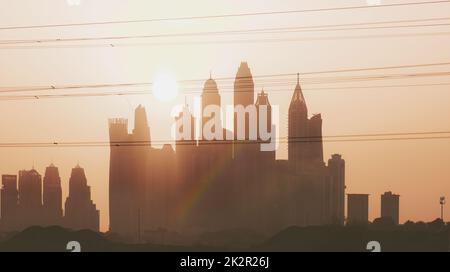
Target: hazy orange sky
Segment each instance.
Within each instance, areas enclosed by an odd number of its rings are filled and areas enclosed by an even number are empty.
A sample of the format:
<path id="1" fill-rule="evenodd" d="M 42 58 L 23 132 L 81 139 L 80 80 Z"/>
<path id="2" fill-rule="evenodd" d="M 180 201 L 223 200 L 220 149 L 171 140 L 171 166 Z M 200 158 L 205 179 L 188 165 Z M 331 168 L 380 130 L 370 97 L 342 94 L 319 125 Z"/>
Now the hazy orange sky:
<path id="1" fill-rule="evenodd" d="M 278 74 L 355 68 L 450 62 L 450 35 L 434 35 L 341 39 L 322 39 L 332 36 L 427 33 L 450 31 L 448 26 L 405 29 L 357 30 L 342 32 L 299 33 L 260 35 L 259 38 L 320 38 L 285 42 L 245 42 L 225 43 L 216 41 L 255 39 L 244 36 L 168 38 L 155 40 L 169 44 L 149 45 L 153 40 L 146 39 L 119 42 L 130 46 L 118 47 L 88 47 L 0 48 L 0 88 L 20 86 L 46 86 L 55 85 L 148 82 L 159 72 L 168 71 L 178 79 L 207 79 L 211 70 L 214 77 L 233 77 L 241 61 L 248 61 L 254 75 Z M 442 194 L 450 197 L 450 139 L 434 140 L 325 143 L 325 159 L 334 153 L 341 153 L 347 162 L 347 193 L 367 193 L 371 195 L 370 219 L 380 216 L 380 195 L 386 191 L 392 191 L 401 195 L 401 220 L 432 220 L 440 216 L 439 198 Z M 324 135 L 440 131 L 450 131 L 450 86 L 424 86 L 401 88 L 346 89 L 346 87 L 450 83 L 450 78 L 444 76 L 427 78 L 386 80 L 335 84 L 303 85 L 305 96 L 311 113 L 322 113 L 324 121 Z M 131 118 L 135 107 L 140 104 L 146 105 L 151 127 L 152 138 L 157 141 L 170 139 L 171 109 L 175 105 L 194 98 L 192 93 L 183 94 L 184 88 L 180 85 L 181 94 L 176 100 L 164 103 L 157 102 L 152 95 L 139 96 L 93 97 L 9 101 L 0 101 L 0 142 L 106 141 L 108 137 L 108 118 L 117 117 Z M 367 1 L 300 1 L 296 0 L 270 1 L 213 1 L 81 0 L 80 6 L 69 6 L 65 0 L 20 0 L 10 2 L 0 9 L 0 27 L 32 25 L 192 16 L 363 5 Z M 365 9 L 354 11 L 327 12 L 205 20 L 127 24 L 123 25 L 13 30 L 0 30 L 0 40 L 137 35 L 246 29 L 270 27 L 321 25 L 447 17 L 450 13 L 450 3 L 426 6 Z M 15 174 L 21 169 L 35 168 L 43 175 L 46 166 L 53 162 L 59 167 L 63 183 L 64 200 L 67 193 L 70 170 L 79 162 L 86 170 L 94 201 L 101 211 L 101 230 L 108 229 L 108 183 L 109 149 L 105 147 L 60 148 L 0 148 L 0 174 Z M 255 79 L 257 92 L 264 88 L 268 92 L 271 103 L 280 106 L 281 137 L 286 136 L 287 110 L 292 93 L 278 90 L 276 86 L 267 86 Z M 450 66 L 392 70 L 312 76 L 304 76 L 305 80 L 320 77 L 391 74 L 396 73 L 449 71 Z M 230 104 L 232 100 L 230 85 L 220 86 L 224 104 Z M 281 146 L 278 157 L 286 158 L 286 146 Z M 307 90 L 319 87 L 343 87 L 331 90 Z M 414 1 L 381 1 L 382 5 Z M 105 42 L 75 43 L 78 44 L 104 44 Z M 194 87 L 201 91 L 202 83 Z M 450 207 L 445 213 L 450 219 Z M 122 89 L 104 89 L 114 91 Z"/>

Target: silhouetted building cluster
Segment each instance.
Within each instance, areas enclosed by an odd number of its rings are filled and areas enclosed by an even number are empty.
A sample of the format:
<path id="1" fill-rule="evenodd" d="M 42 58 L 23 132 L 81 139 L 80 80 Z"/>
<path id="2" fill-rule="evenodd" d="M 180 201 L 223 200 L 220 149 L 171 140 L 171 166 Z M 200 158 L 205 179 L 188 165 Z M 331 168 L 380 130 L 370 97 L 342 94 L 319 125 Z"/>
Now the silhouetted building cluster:
<path id="1" fill-rule="evenodd" d="M 321 115 L 309 116 L 306 102 L 298 79 L 289 109 L 288 148 L 289 153 L 288 160 L 276 160 L 276 151 L 262 151 L 262 145 L 269 142 L 258 133 L 257 140 L 251 137 L 250 121 L 252 117 L 249 110 L 242 117 L 235 113 L 233 133 L 216 124 L 210 129 L 217 135 L 224 136 L 211 140 L 203 136 L 195 138 L 196 120 L 187 105 L 175 120 L 186 120 L 181 130 L 191 136 L 189 139 L 178 137 L 174 149 L 169 144 L 160 149 L 151 147 L 150 131 L 145 110 L 141 105 L 136 109 L 134 130 L 129 134 L 127 119 L 111 119 L 109 123 L 111 147 L 110 162 L 110 231 L 135 239 L 144 231 L 162 228 L 183 231 L 208 231 L 242 228 L 266 232 L 273 232 L 292 225 L 305 226 L 332 224 L 343 225 L 345 200 L 345 162 L 340 155 L 333 155 L 326 166 L 323 157 L 322 124 Z M 234 84 L 234 107 L 254 105 L 258 109 L 263 106 L 267 109 L 267 131 L 274 129 L 271 117 L 272 107 L 267 94 L 263 91 L 256 96 L 253 78 L 247 63 L 241 63 Z M 216 82 L 211 78 L 205 83 L 202 95 L 202 111 L 211 105 L 221 106 L 221 97 Z M 199 123 L 201 127 L 212 126 L 210 120 L 221 117 L 213 114 L 208 117 L 202 117 Z M 257 126 L 264 125 L 257 110 Z M 239 129 L 244 129 L 245 139 L 238 137 Z M 244 128 L 237 123 L 244 120 Z"/>
<path id="2" fill-rule="evenodd" d="M 62 191 L 61 180 L 58 168 L 52 164 L 46 168 L 45 175 L 43 181 L 40 174 L 34 169 L 28 171 L 24 170 L 20 171 L 18 176 L 14 175 L 2 175 L 1 202 L 1 218 L 0 229 L 6 231 L 16 231 L 24 229 L 31 226 L 63 226 L 73 229 L 88 229 L 99 231 L 99 212 L 91 199 L 91 193 L 85 176 L 84 169 L 79 166 L 75 167 L 72 171 L 69 184 L 69 195 L 66 201 L 65 214 L 63 214 L 62 201 Z"/>
<path id="3" fill-rule="evenodd" d="M 347 206 L 347 225 L 366 225 L 370 223 L 369 218 L 369 194 L 348 194 Z M 381 197 L 381 219 L 387 219 L 391 221 L 395 225 L 399 225 L 400 205 L 400 196 L 392 193 L 393 192 L 385 192 Z"/>

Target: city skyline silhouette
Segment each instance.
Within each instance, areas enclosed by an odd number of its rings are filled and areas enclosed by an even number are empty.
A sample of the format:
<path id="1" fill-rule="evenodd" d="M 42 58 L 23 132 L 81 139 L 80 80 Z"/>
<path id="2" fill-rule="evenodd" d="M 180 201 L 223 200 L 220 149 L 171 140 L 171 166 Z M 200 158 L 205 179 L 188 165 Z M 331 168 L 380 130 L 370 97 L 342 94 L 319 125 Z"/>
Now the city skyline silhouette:
<path id="1" fill-rule="evenodd" d="M 176 119 L 187 118 L 183 123 L 190 128 L 183 126 L 174 133 L 182 133 L 188 129 L 188 138 L 178 137 L 174 149 L 167 145 L 161 150 L 151 149 L 149 145 L 139 146 L 139 143 L 151 143 L 149 128 L 144 107 L 140 106 L 136 109 L 133 133 L 129 134 L 126 119 L 110 119 L 111 156 L 110 161 L 110 230 L 131 238 L 136 237 L 141 229 L 173 229 L 183 232 L 202 232 L 241 228 L 273 233 L 291 225 L 307 226 L 333 224 L 344 225 L 345 162 L 336 154 L 328 165 L 336 165 L 328 170 L 323 162 L 322 131 L 322 121 L 319 114 L 309 118 L 300 85 L 300 78 L 297 82 L 290 107 L 289 118 L 289 152 L 293 154 L 288 161 L 276 160 L 276 151 L 262 151 L 263 140 L 251 138 L 251 123 L 259 124 L 261 111 L 234 113 L 234 140 L 230 141 L 225 137 L 213 140 L 195 137 L 196 121 L 189 108 L 185 108 Z M 255 101 L 255 89 L 251 70 L 246 62 L 242 62 L 239 67 L 234 85 L 234 108 L 265 105 L 269 110 L 264 113 L 271 117 L 271 101 L 262 90 Z M 205 83 L 202 95 L 202 111 L 210 105 L 220 105 L 220 96 L 214 79 L 210 78 Z M 115 146 L 115 143 L 138 143 L 137 147 Z M 265 118 L 269 131 L 273 126 L 270 118 Z M 203 128 L 209 120 L 203 117 L 200 124 Z M 228 134 L 228 130 L 218 127 L 219 133 Z M 244 139 L 239 138 L 239 125 L 243 133 Z"/>
<path id="2" fill-rule="evenodd" d="M 0 241 L 18 231 L 30 235 L 35 232 L 59 231 L 59 226 L 75 233 L 87 229 L 110 241 L 170 244 L 180 240 L 192 242 L 193 232 L 212 244 L 225 236 L 236 245 L 238 240 L 272 244 L 270 240 L 308 237 L 310 231 L 356 234 L 359 227 L 371 233 L 385 230 L 401 232 L 411 239 L 409 231 L 419 230 L 426 233 L 422 240 L 446 229 L 442 225 L 450 216 L 445 200 L 450 196 L 450 147 L 449 104 L 450 100 L 449 1 L 378 1 L 355 0 L 340 4 L 329 0 L 309 1 L 246 1 L 238 4 L 227 1 L 152 2 L 86 1 L 49 0 L 37 3 L 10 3 L 0 17 L 0 178 Z"/>
<path id="3" fill-rule="evenodd" d="M 276 127 L 273 123 L 272 107 L 269 96 L 263 90 L 256 95 L 254 80 L 249 65 L 242 61 L 237 72 L 234 86 L 234 133 L 222 127 L 221 113 L 194 117 L 188 104 L 184 105 L 174 122 L 187 117 L 176 130 L 175 148 L 167 144 L 161 149 L 152 148 L 151 127 L 148 121 L 146 109 L 140 105 L 135 109 L 134 127 L 130 135 L 127 119 L 109 119 L 110 147 L 110 170 L 109 187 L 110 213 L 109 232 L 119 235 L 128 241 L 137 242 L 148 232 L 160 229 L 185 233 L 200 233 L 233 229 L 247 229 L 267 234 L 274 234 L 290 226 L 366 225 L 370 222 L 368 195 L 349 194 L 346 207 L 346 163 L 341 154 L 334 154 L 325 164 L 323 151 L 322 118 L 320 114 L 310 115 L 298 73 L 288 113 L 288 160 L 276 159 L 276 150 L 265 151 L 260 147 L 273 139 L 261 140 L 260 118 L 269 132 Z M 19 177 L 12 175 L 3 175 L 1 222 L 2 231 L 22 230 L 32 226 L 63 226 L 77 230 L 86 229 L 100 231 L 99 212 L 92 200 L 90 191 L 83 168 L 78 165 L 73 169 L 69 183 L 70 188 L 63 213 L 62 204 L 62 186 L 58 168 L 52 163 L 46 169 L 44 179 L 35 169 L 19 171 Z M 381 198 L 381 219 L 389 218 L 398 226 L 400 213 L 399 196 L 387 191 Z M 204 85 L 201 104 L 201 113 L 211 105 L 221 107 L 221 98 L 216 82 L 211 75 Z M 211 129 L 214 134 L 220 133 L 219 139 L 206 139 L 206 131 L 196 130 L 197 126 L 205 127 L 218 118 Z M 240 111 L 241 105 L 249 111 Z M 234 134 L 231 140 L 226 136 Z M 258 138 L 251 138 L 253 133 Z"/>

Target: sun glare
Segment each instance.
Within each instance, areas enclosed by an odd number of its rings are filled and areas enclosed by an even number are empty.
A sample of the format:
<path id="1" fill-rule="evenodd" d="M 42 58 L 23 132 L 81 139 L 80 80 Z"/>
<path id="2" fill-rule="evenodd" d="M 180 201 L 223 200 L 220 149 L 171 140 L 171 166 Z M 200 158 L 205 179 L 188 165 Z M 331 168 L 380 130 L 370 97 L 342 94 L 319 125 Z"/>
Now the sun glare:
<path id="1" fill-rule="evenodd" d="M 165 102 L 171 101 L 175 99 L 178 95 L 178 84 L 174 76 L 167 72 L 161 72 L 157 74 L 156 75 L 153 80 L 153 94 L 158 101 Z"/>

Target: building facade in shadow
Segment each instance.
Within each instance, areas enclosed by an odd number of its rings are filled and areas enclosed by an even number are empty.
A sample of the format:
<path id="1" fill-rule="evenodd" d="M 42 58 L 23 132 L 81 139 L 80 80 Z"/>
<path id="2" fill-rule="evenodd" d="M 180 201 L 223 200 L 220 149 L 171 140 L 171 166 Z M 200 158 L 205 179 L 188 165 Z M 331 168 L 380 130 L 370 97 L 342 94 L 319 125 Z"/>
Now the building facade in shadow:
<path id="1" fill-rule="evenodd" d="M 96 205 L 93 203 L 91 195 L 91 189 L 88 185 L 86 175 L 84 169 L 77 165 L 72 171 L 69 183 L 69 194 L 65 203 L 65 226 L 71 229 L 77 230 L 88 229 L 99 231 L 99 210 L 96 209 Z"/>
<path id="2" fill-rule="evenodd" d="M 288 160 L 276 160 L 276 151 L 263 151 L 261 146 L 269 141 L 262 138 L 258 129 L 256 138 L 252 137 L 251 123 L 255 118 L 250 110 L 234 114 L 234 133 L 225 129 L 219 116 L 209 114 L 196 120 L 191 109 L 186 105 L 175 119 L 183 124 L 176 132 L 175 150 L 168 144 L 162 149 L 152 148 L 149 128 L 143 107 L 139 106 L 135 114 L 135 127 L 132 133 L 128 132 L 127 119 L 112 119 L 109 124 L 111 145 L 110 162 L 110 231 L 137 241 L 144 232 L 160 229 L 166 229 L 184 232 L 200 232 L 230 229 L 250 229 L 266 233 L 271 233 L 292 225 L 305 226 L 333 224 L 344 225 L 345 177 L 345 162 L 340 155 L 333 155 L 327 165 L 323 158 L 322 118 L 320 114 L 309 117 L 306 101 L 298 78 L 289 109 L 288 148 Z M 255 96 L 254 81 L 248 63 L 241 63 L 236 76 L 234 87 L 234 107 L 249 108 L 266 108 L 267 119 L 261 119 L 260 110 L 255 111 L 257 129 L 264 123 L 269 133 L 273 129 L 272 108 L 268 94 L 264 90 Z M 202 111 L 211 106 L 221 106 L 221 98 L 218 85 L 212 77 L 204 83 L 202 94 Z M 203 133 L 196 135 L 196 131 L 202 131 L 206 127 L 220 137 L 212 139 Z M 197 123 L 203 128 L 198 130 Z M 219 122 L 210 122 L 218 118 Z"/>
<path id="3" fill-rule="evenodd" d="M 61 225 L 63 220 L 62 197 L 62 191 L 61 180 L 58 169 L 55 165 L 51 164 L 46 170 L 43 182 L 43 202 L 44 220 L 46 225 L 54 226 L 55 225 Z"/>
<path id="4" fill-rule="evenodd" d="M 66 201 L 64 212 L 62 206 L 62 184 L 58 168 L 52 164 L 46 168 L 45 175 L 43 180 L 38 171 L 34 169 L 30 170 L 23 170 L 19 172 L 19 176 L 13 175 L 2 175 L 1 202 L 1 211 L 0 230 L 5 231 L 20 231 L 33 226 L 63 226 L 74 230 L 89 229 L 95 231 L 99 231 L 99 212 L 92 200 L 90 188 L 87 184 L 87 181 L 84 169 L 78 166 L 73 169 L 69 184 L 69 195 Z"/>

